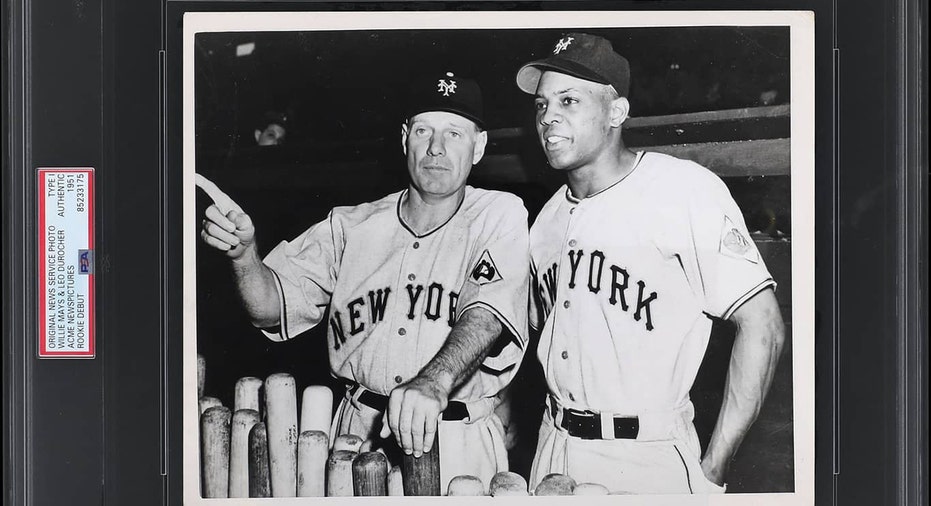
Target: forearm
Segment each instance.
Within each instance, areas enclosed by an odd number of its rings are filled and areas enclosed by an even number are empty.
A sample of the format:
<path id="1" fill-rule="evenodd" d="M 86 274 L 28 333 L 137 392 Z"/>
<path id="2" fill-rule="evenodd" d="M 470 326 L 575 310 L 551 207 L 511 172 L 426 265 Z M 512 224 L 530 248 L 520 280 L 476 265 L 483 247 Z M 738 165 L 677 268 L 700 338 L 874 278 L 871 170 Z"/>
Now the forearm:
<path id="1" fill-rule="evenodd" d="M 784 342 L 784 327 L 775 298 L 771 290 L 765 290 L 746 303 L 750 307 L 734 320 L 738 327 L 727 376 L 723 401 L 716 425 L 703 460 L 702 467 L 709 479 L 717 483 L 723 483 L 728 464 L 752 424 L 756 420 L 770 386 Z"/>
<path id="2" fill-rule="evenodd" d="M 428 377 L 440 383 L 447 392 L 451 392 L 470 377 L 476 371 L 491 349 L 502 330 L 501 322 L 490 312 L 481 308 L 474 308 L 463 314 L 450 333 L 445 343 L 434 357 L 420 371 L 419 376 Z"/>
<path id="3" fill-rule="evenodd" d="M 412 454 L 416 457 L 431 450 L 437 429 L 437 421 L 440 414 L 446 407 L 451 393 L 477 370 L 500 334 L 502 327 L 499 321 L 488 311 L 480 308 L 474 308 L 464 313 L 455 325 L 437 354 L 424 366 L 416 377 L 392 390 L 380 437 L 386 437 L 393 432 L 399 445 L 406 454 Z"/>
<path id="4" fill-rule="evenodd" d="M 252 322 L 256 327 L 263 328 L 272 327 L 279 324 L 280 318 L 280 304 L 278 292 L 275 285 L 274 276 L 269 267 L 264 264 L 259 257 L 255 247 L 251 246 L 239 257 L 232 261 L 232 268 L 239 295 L 244 307 Z"/>

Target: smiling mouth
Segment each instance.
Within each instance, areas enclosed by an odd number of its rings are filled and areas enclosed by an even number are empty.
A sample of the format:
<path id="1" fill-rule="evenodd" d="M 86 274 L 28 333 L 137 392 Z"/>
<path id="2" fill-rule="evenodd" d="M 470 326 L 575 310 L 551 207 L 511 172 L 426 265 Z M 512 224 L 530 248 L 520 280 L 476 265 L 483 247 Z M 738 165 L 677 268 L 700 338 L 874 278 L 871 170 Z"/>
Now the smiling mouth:
<path id="1" fill-rule="evenodd" d="M 553 135 L 548 136 L 544 137 L 544 144 L 546 149 L 550 150 L 557 149 L 569 140 L 565 137 Z"/>

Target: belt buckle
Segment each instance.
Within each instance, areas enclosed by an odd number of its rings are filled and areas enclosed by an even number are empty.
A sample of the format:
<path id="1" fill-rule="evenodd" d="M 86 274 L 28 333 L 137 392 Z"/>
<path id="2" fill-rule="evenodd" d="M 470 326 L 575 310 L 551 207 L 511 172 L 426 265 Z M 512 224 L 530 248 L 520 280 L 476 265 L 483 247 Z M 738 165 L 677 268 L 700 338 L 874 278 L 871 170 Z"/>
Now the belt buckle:
<path id="1" fill-rule="evenodd" d="M 614 423 L 614 419 L 613 416 L 607 413 L 602 412 L 598 414 L 600 420 L 601 438 L 605 440 L 612 440 L 616 439 Z"/>

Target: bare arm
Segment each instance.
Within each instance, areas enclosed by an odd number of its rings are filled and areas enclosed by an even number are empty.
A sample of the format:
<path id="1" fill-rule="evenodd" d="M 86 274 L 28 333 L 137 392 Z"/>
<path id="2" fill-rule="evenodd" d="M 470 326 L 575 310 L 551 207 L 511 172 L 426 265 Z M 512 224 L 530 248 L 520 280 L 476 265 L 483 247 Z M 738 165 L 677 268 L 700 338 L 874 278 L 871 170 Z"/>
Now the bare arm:
<path id="1" fill-rule="evenodd" d="M 440 415 L 447 405 L 451 392 L 474 373 L 488 354 L 503 328 L 498 319 L 490 312 L 482 308 L 473 308 L 466 312 L 455 325 L 440 350 L 421 370 L 418 376 L 392 390 L 385 416 L 386 421 L 381 432 L 381 438 L 394 433 L 400 447 L 407 453 L 418 457 L 432 448 Z"/>
<path id="2" fill-rule="evenodd" d="M 435 379 L 439 383 L 449 392 L 473 375 L 489 352 L 503 328 L 499 320 L 490 312 L 481 307 L 468 310 L 453 328 L 446 342 L 436 355 L 421 371 L 418 376 Z"/>
<path id="3" fill-rule="evenodd" d="M 238 292 L 245 308 L 254 325 L 261 328 L 271 327 L 279 324 L 279 298 L 272 272 L 260 259 L 255 242 L 255 228 L 249 216 L 236 210 L 231 210 L 224 216 L 215 204 L 206 209 L 201 236 L 206 243 L 224 252 L 230 258 Z"/>
<path id="4" fill-rule="evenodd" d="M 765 289 L 747 301 L 735 311 L 730 319 L 737 325 L 737 332 L 728 370 L 723 403 L 709 444 L 701 465 L 707 478 L 718 485 L 723 485 L 728 464 L 750 427 L 757 417 L 770 386 L 785 339 L 784 325 L 773 289 Z"/>

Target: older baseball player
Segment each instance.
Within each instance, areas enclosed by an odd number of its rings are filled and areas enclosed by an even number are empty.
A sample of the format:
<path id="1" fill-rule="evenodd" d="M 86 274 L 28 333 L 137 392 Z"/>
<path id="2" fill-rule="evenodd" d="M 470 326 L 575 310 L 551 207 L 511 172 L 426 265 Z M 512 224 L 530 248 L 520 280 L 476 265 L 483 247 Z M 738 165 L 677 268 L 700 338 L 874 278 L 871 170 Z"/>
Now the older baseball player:
<path id="1" fill-rule="evenodd" d="M 549 472 L 565 473 L 582 482 L 596 482 L 620 493 L 723 493 L 726 465 L 759 412 L 783 345 L 784 330 L 772 279 L 748 233 L 740 211 L 720 178 L 696 163 L 656 153 L 630 151 L 624 144 L 621 131 L 628 114 L 629 64 L 605 38 L 573 32 L 557 41 L 549 57 L 523 65 L 515 77 L 521 90 L 535 96 L 536 129 L 550 166 L 565 173 L 568 181 L 545 205 L 530 230 L 534 303 L 529 323 L 542 331 L 537 355 L 544 367 L 549 393 L 530 480 L 532 488 Z M 703 459 L 693 423 L 694 412 L 689 393 L 708 343 L 713 317 L 733 321 L 738 329 L 729 368 L 723 405 Z"/>
<path id="2" fill-rule="evenodd" d="M 482 158 L 488 137 L 483 128 L 481 91 L 475 81 L 447 73 L 411 82 L 411 98 L 400 133 L 410 178 L 409 188 L 370 203 L 333 209 L 327 217 L 290 242 L 282 242 L 261 261 L 255 243 L 255 230 L 248 216 L 234 211 L 224 215 L 214 205 L 207 209 L 201 238 L 230 257 L 242 299 L 255 325 L 274 341 L 285 341 L 322 322 L 327 311 L 329 358 L 333 374 L 349 385 L 334 421 L 330 436 L 349 433 L 368 439 L 393 435 L 404 452 L 418 456 L 430 450 L 439 430 L 441 478 L 443 490 L 451 478 L 466 473 L 488 481 L 496 472 L 508 469 L 503 428 L 494 411 L 496 396 L 510 381 L 522 357 L 526 336 L 529 267 L 527 213 L 520 199 L 511 194 L 474 188 L 465 184 L 472 166 Z"/>

